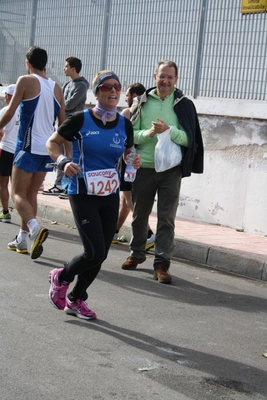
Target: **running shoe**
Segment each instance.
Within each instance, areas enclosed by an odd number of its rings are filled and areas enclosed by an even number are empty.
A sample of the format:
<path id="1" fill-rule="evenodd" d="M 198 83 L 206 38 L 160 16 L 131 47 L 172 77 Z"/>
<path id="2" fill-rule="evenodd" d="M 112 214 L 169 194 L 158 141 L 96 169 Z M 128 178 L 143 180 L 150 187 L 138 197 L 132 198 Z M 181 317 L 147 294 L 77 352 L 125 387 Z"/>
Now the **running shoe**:
<path id="1" fill-rule="evenodd" d="M 117 244 L 118 242 L 118 233 L 115 233 L 112 240 L 112 244 Z"/>
<path id="2" fill-rule="evenodd" d="M 25 240 L 23 240 L 20 242 L 17 241 L 17 235 L 14 240 L 12 242 L 8 243 L 8 249 L 14 251 L 15 251 L 22 254 L 26 254 L 28 253 L 27 246 L 27 241 Z"/>
<path id="3" fill-rule="evenodd" d="M 151 238 L 148 238 L 146 243 L 145 250 L 147 251 L 152 248 L 154 247 L 155 239 L 156 235 L 155 237 L 155 234 L 153 234 L 149 237 Z"/>
<path id="4" fill-rule="evenodd" d="M 58 277 L 61 272 L 64 268 L 58 268 L 60 269 L 55 269 L 49 272 L 49 282 L 51 285 L 49 291 L 49 297 L 50 301 L 54 307 L 60 310 L 64 310 L 66 303 L 66 295 L 69 285 L 69 283 L 65 282 L 59 283 Z"/>
<path id="5" fill-rule="evenodd" d="M 63 190 L 61 194 L 59 195 L 59 199 L 69 199 L 69 198 L 68 194 L 66 190 Z"/>
<path id="6" fill-rule="evenodd" d="M 48 229 L 47 229 L 43 227 L 37 226 L 33 234 L 30 235 L 30 239 L 32 243 L 30 255 L 31 259 L 37 259 L 41 255 L 43 251 L 43 247 L 42 244 L 47 238 L 49 233 Z"/>
<path id="7" fill-rule="evenodd" d="M 66 301 L 66 305 L 64 309 L 65 312 L 70 315 L 74 315 L 81 319 L 90 320 L 96 319 L 96 313 L 88 308 L 87 304 L 86 302 L 79 299 L 75 301 L 71 302 L 67 296 Z"/>
<path id="8" fill-rule="evenodd" d="M 43 190 L 42 193 L 44 195 L 50 195 L 59 196 L 62 192 L 63 194 L 64 190 L 55 185 L 53 187 L 48 189 L 49 190 Z"/>
<path id="9" fill-rule="evenodd" d="M 125 243 L 127 243 L 127 240 L 124 235 L 123 235 L 119 237 L 118 233 L 115 233 L 112 240 L 112 244 Z"/>
<path id="10" fill-rule="evenodd" d="M 0 222 L 9 223 L 11 222 L 11 216 L 8 212 L 7 214 L 1 213 L 0 216 Z"/>

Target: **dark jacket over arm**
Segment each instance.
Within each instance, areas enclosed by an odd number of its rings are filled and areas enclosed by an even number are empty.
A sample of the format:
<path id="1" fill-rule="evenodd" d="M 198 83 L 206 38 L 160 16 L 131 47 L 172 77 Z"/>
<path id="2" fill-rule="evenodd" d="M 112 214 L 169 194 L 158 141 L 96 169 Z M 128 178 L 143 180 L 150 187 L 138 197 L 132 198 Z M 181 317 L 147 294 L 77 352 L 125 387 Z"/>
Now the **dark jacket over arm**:
<path id="1" fill-rule="evenodd" d="M 183 97 L 182 99 L 174 104 L 174 110 L 177 116 L 180 123 L 184 129 L 188 136 L 189 140 L 189 144 L 188 148 L 184 148 L 184 156 L 182 164 L 183 177 L 190 176 L 192 172 L 195 173 L 203 173 L 204 165 L 204 153 L 202 137 L 198 118 L 195 107 L 193 103 L 189 98 Z M 177 91 L 175 91 L 175 96 L 177 95 Z"/>
<path id="2" fill-rule="evenodd" d="M 191 175 L 191 173 L 203 173 L 204 157 L 203 141 L 197 114 L 194 104 L 191 100 L 184 96 L 181 90 L 175 88 L 174 95 L 174 111 L 181 125 L 185 131 L 189 139 L 189 148 L 183 147 L 184 156 L 181 164 L 183 177 L 187 177 Z M 140 96 L 131 108 L 131 120 L 133 124 L 140 116 L 142 106 L 146 103 L 148 97 L 148 93 L 156 87 L 148 89 L 142 96 Z"/>

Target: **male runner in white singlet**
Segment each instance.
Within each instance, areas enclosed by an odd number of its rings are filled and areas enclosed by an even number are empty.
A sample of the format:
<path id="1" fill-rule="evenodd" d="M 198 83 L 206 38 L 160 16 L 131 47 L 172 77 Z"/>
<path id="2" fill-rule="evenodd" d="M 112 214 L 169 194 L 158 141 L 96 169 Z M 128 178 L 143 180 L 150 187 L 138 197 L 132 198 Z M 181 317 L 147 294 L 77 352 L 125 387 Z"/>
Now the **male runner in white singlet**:
<path id="1" fill-rule="evenodd" d="M 19 233 L 14 240 L 8 244 L 8 249 L 16 251 L 19 253 L 27 253 L 27 238 L 30 237 L 31 245 L 31 250 L 30 255 L 32 259 L 38 258 L 42 253 L 43 249 L 42 244 L 48 236 L 48 229 L 40 226 L 36 220 L 37 208 L 37 196 L 39 188 L 43 181 L 48 170 L 45 165 L 52 161 L 46 149 L 46 142 L 53 133 L 56 119 L 58 117 L 58 126 L 65 120 L 65 111 L 63 94 L 61 89 L 58 84 L 46 77 L 46 72 L 47 54 L 45 50 L 35 46 L 31 46 L 26 54 L 26 65 L 28 74 L 18 78 L 14 95 L 5 113 L 0 120 L 0 129 L 7 124 L 20 104 L 20 123 L 16 148 L 14 156 L 11 190 L 13 201 L 17 210 L 21 217 L 21 225 Z"/>

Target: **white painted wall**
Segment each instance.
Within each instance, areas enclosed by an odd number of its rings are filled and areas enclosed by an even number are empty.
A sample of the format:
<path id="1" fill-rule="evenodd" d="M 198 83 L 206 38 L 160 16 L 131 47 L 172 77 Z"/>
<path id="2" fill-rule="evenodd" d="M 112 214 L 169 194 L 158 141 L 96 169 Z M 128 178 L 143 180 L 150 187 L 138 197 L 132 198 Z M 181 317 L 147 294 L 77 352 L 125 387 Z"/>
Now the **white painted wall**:
<path id="1" fill-rule="evenodd" d="M 241 229 L 254 234 L 267 235 L 267 202 L 266 198 L 267 188 L 267 121 L 208 116 L 198 116 L 203 134 L 205 153 L 205 170 L 203 175 L 192 174 L 191 178 L 184 178 L 182 183 L 178 216 L 189 219 Z"/>

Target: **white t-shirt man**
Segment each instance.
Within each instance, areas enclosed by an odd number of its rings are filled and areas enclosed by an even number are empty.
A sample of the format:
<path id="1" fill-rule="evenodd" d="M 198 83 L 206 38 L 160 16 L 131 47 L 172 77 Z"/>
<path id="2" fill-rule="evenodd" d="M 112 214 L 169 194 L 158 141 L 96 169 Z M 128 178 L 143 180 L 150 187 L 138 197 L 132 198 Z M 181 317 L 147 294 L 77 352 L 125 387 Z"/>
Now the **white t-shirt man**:
<path id="1" fill-rule="evenodd" d="M 7 125 L 3 128 L 4 132 L 4 136 L 3 136 L 1 141 L 0 142 L 0 148 L 10 153 L 14 154 L 16 146 L 17 140 L 18 131 L 20 120 L 20 118 L 19 107 L 18 107 L 12 118 Z M 7 89 L 3 92 L 8 94 L 13 95 L 14 91 L 13 85 L 11 85 L 7 87 Z M 0 119 L 6 110 L 8 106 L 4 106 L 0 111 Z"/>

